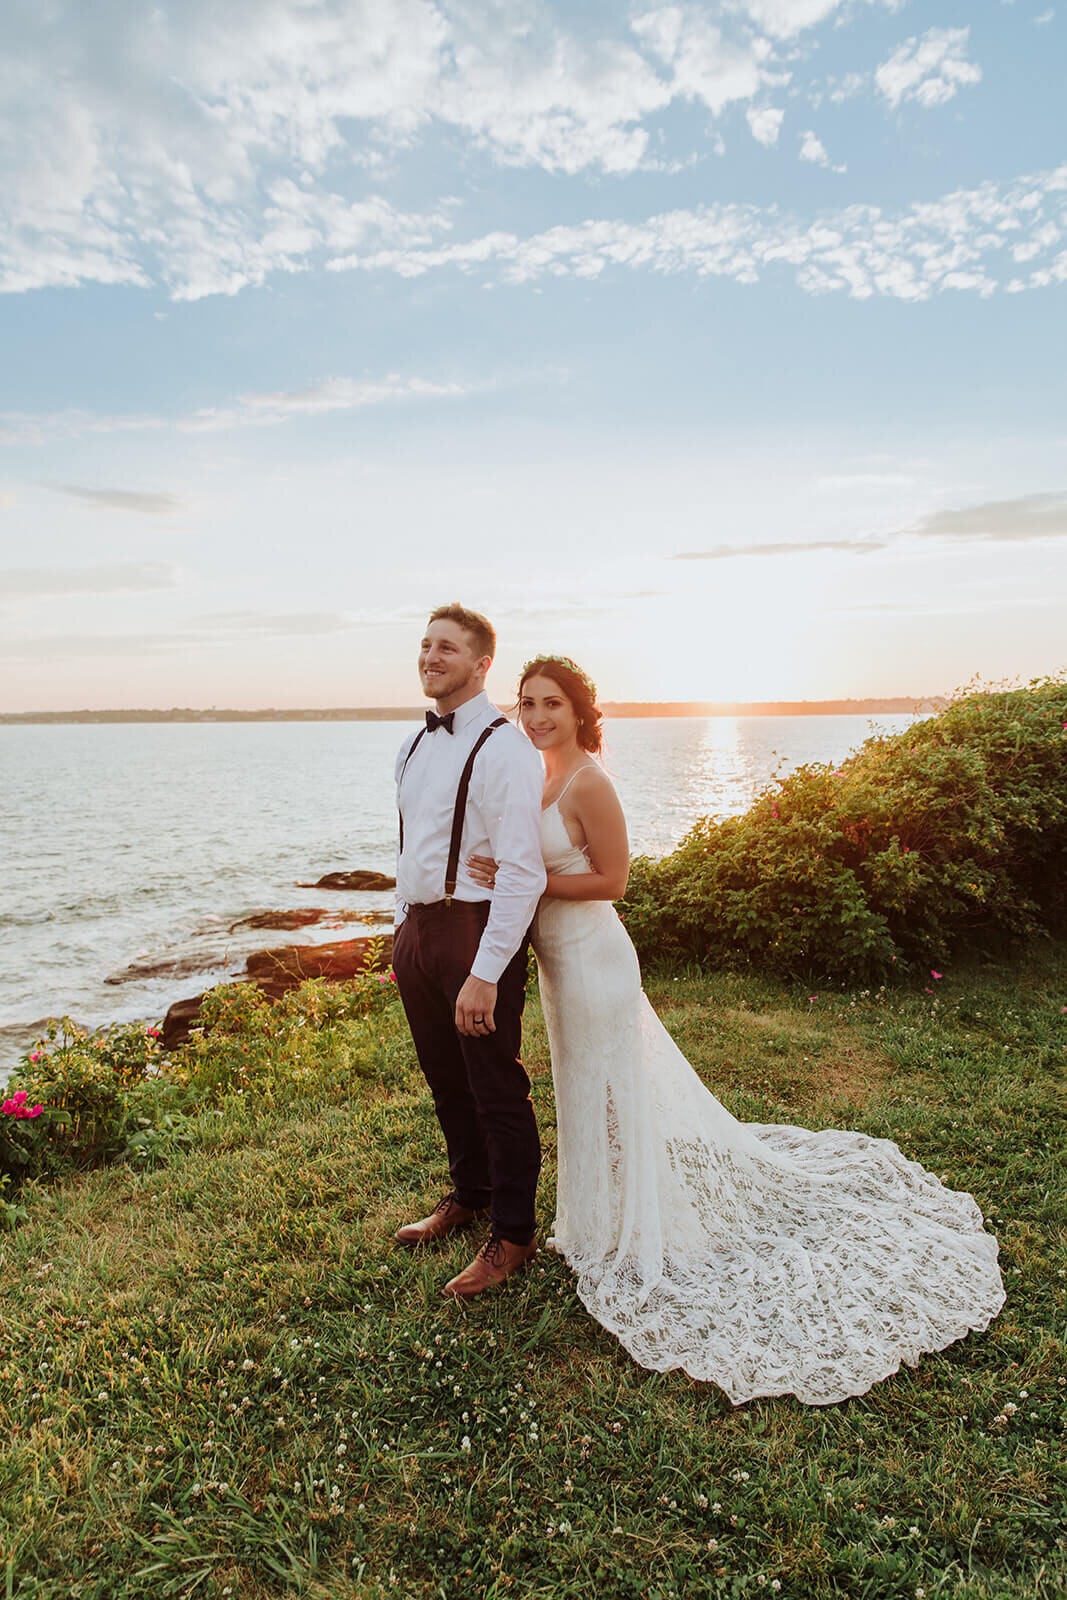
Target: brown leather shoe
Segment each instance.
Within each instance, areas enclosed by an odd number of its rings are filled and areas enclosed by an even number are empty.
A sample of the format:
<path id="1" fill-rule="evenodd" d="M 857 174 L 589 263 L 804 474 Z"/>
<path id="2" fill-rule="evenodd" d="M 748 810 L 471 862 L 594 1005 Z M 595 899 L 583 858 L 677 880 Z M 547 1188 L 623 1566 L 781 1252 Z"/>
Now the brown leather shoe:
<path id="1" fill-rule="evenodd" d="M 417 1248 L 437 1241 L 458 1230 L 469 1226 L 479 1213 L 460 1205 L 453 1191 L 443 1198 L 428 1217 L 402 1227 L 393 1235 L 396 1242 L 408 1248 Z"/>
<path id="2" fill-rule="evenodd" d="M 518 1245 L 492 1234 L 471 1263 L 459 1274 L 448 1282 L 441 1291 L 443 1297 L 471 1299 L 491 1288 L 499 1286 L 511 1275 L 524 1267 L 537 1254 L 538 1244 L 536 1238 L 526 1245 Z"/>

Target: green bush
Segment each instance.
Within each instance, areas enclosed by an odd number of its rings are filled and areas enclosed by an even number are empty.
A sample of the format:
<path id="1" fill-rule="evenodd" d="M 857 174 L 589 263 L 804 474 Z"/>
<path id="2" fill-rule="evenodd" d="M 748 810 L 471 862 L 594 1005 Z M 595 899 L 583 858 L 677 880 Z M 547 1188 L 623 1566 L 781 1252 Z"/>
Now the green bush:
<path id="1" fill-rule="evenodd" d="M 896 735 L 874 736 L 838 768 L 813 763 L 768 786 L 744 817 L 699 820 L 674 852 L 661 860 L 637 858 L 621 911 L 642 959 L 683 958 L 718 965 L 759 967 L 775 975 L 861 982 L 933 967 L 971 948 L 1000 948 L 1014 939 L 1063 927 L 1067 906 L 1067 679 L 1044 679 L 1022 689 L 965 691 L 938 714 Z"/>
<path id="2" fill-rule="evenodd" d="M 118 1025 L 91 1035 L 66 1018 L 50 1024 L 44 1038 L 25 1057 L 8 1087 L 13 1095 L 25 1091 L 29 1103 L 42 1105 L 39 1117 L 5 1126 L 0 1143 L 0 1169 L 13 1189 L 27 1179 L 50 1179 L 120 1157 L 147 1162 L 157 1157 L 182 1109 L 177 1088 L 161 1074 L 162 1053 L 158 1030 L 138 1024 Z"/>
<path id="3" fill-rule="evenodd" d="M 389 971 L 367 971 L 341 983 L 309 979 L 272 1004 L 253 984 L 222 985 L 208 992 L 202 1004 L 199 1022 L 188 1044 L 175 1053 L 168 1068 L 174 1078 L 212 1104 L 227 1094 L 251 1092 L 265 1099 L 290 1092 L 302 1081 L 332 1079 L 341 1090 L 350 1089 L 352 1076 L 368 1076 L 367 1046 L 368 1032 L 364 1023 L 397 1002 L 396 984 Z"/>

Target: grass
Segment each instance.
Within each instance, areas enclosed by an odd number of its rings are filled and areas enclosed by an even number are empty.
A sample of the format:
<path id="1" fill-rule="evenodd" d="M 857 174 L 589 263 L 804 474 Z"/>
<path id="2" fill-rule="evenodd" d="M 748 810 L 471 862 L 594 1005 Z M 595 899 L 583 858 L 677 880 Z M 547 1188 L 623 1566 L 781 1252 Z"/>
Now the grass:
<path id="1" fill-rule="evenodd" d="M 440 1301 L 439 1285 L 473 1253 L 476 1235 L 427 1256 L 395 1250 L 391 1231 L 436 1198 L 446 1183 L 439 1134 L 397 1009 L 391 1008 L 341 1042 L 370 1074 L 338 1082 L 336 1059 L 274 1098 L 235 1096 L 193 1118 L 190 1144 L 150 1172 L 116 1164 L 30 1195 L 26 1225 L 0 1239 L 0 1388 L 5 1446 L 0 1460 L 1 1594 L 41 1600 L 112 1600 L 118 1596 L 493 1597 L 735 1597 L 1053 1597 L 1067 1584 L 1063 1455 L 1065 1290 L 1062 1079 L 1067 1053 L 1067 948 L 1059 945 L 1014 965 L 931 979 L 932 993 L 806 991 L 728 974 L 651 977 L 650 998 L 698 1071 L 733 1112 L 748 1120 L 848 1125 L 888 1138 L 978 1199 L 1000 1238 L 1008 1302 L 994 1326 L 844 1405 L 814 1410 L 783 1399 L 732 1409 L 716 1389 L 638 1369 L 582 1310 L 563 1262 L 548 1253 L 505 1291 L 465 1307 Z M 554 1145 L 551 1074 L 535 997 L 528 1008 L 527 1057 L 547 1156 L 539 1203 L 546 1233 L 553 1213 Z"/>

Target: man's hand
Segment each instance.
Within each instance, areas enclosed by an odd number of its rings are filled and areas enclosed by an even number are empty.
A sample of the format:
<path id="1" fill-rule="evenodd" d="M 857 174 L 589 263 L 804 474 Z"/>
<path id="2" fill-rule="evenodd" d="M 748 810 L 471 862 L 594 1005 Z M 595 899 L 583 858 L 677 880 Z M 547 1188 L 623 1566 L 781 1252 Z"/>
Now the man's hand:
<path id="1" fill-rule="evenodd" d="M 469 975 L 457 998 L 455 1020 L 458 1031 L 462 1034 L 474 1037 L 483 1037 L 495 1030 L 494 1013 L 498 986 Z"/>

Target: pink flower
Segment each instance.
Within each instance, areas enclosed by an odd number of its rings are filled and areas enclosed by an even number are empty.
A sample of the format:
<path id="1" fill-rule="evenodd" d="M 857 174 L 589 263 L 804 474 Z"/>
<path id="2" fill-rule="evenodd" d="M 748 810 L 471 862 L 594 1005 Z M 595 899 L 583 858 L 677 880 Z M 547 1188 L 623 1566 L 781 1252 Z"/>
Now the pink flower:
<path id="1" fill-rule="evenodd" d="M 30 1062 L 38 1062 L 41 1058 L 41 1052 L 37 1051 L 30 1053 L 29 1058 Z"/>
<path id="2" fill-rule="evenodd" d="M 17 1110 L 14 1101 L 8 1099 L 3 1102 L 0 1112 L 5 1115 L 14 1114 Z"/>
<path id="3" fill-rule="evenodd" d="M 933 994 L 933 990 L 927 986 L 923 991 L 928 994 Z"/>
<path id="4" fill-rule="evenodd" d="M 24 1112 L 23 1115 L 28 1118 L 32 1118 L 36 1117 L 42 1113 L 44 1108 L 42 1103 L 40 1103 Z"/>
<path id="5" fill-rule="evenodd" d="M 809 998 L 809 1002 L 815 1001 L 818 997 L 815 995 L 810 995 Z"/>
<path id="6" fill-rule="evenodd" d="M 24 1105 L 28 1097 L 28 1091 L 22 1090 L 13 1095 L 12 1104 L 20 1107 Z"/>
<path id="7" fill-rule="evenodd" d="M 936 980 L 940 980 L 943 975 L 939 972 L 931 968 L 931 974 L 932 978 Z"/>

